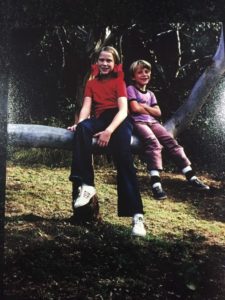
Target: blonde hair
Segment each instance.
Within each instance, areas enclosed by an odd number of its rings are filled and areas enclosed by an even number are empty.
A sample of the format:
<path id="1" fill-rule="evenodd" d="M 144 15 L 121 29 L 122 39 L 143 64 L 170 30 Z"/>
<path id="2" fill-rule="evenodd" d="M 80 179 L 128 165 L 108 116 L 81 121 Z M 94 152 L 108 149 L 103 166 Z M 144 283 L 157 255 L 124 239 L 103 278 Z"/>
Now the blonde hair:
<path id="1" fill-rule="evenodd" d="M 101 52 L 105 51 L 111 53 L 113 57 L 114 61 L 115 64 L 119 64 L 120 62 L 120 57 L 117 50 L 114 47 L 110 46 L 105 46 L 101 48 L 97 53 L 97 61 L 99 57 L 101 53 Z"/>
<path id="2" fill-rule="evenodd" d="M 138 67 L 145 68 L 146 68 L 150 71 L 151 71 L 151 67 L 152 68 L 150 63 L 148 61 L 140 59 L 141 60 L 138 60 L 132 63 L 129 70 L 130 72 L 131 77 L 133 77 L 135 72 L 136 71 Z"/>
<path id="3" fill-rule="evenodd" d="M 98 60 L 99 56 L 100 56 L 101 52 L 105 51 L 111 53 L 113 57 L 115 65 L 121 64 L 120 63 L 120 57 L 117 51 L 114 47 L 110 46 L 105 46 L 101 48 L 93 54 L 92 59 L 94 62 L 93 66 L 94 65 L 95 65 Z M 89 76 L 88 80 L 91 80 L 97 77 L 100 77 L 100 75 L 94 75 L 92 72 Z M 113 72 L 112 75 L 113 77 L 117 77 L 118 76 L 117 73 Z"/>

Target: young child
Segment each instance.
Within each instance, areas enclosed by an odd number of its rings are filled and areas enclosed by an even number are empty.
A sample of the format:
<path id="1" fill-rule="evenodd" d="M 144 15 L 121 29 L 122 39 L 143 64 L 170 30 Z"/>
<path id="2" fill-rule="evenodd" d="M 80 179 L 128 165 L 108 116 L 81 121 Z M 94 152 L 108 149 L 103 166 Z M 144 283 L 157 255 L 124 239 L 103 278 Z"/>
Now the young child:
<path id="1" fill-rule="evenodd" d="M 74 138 L 71 173 L 69 178 L 73 183 L 73 202 L 74 208 L 86 205 L 96 193 L 94 181 L 94 172 L 92 162 L 92 137 L 98 137 L 97 143 L 101 147 L 108 147 L 113 158 L 117 171 L 118 212 L 118 216 L 133 216 L 133 221 L 132 234 L 138 236 L 146 236 L 146 231 L 143 222 L 143 206 L 139 191 L 131 150 L 130 144 L 133 126 L 129 121 L 127 117 L 128 112 L 126 87 L 119 62 L 119 56 L 116 50 L 110 46 L 102 48 L 99 52 L 97 58 L 97 63 L 93 67 L 93 72 L 94 78 L 88 81 L 85 88 L 83 104 L 79 115 L 78 124 L 67 128 L 72 131 L 75 131 Z"/>
<path id="2" fill-rule="evenodd" d="M 151 77 L 151 64 L 144 60 L 139 60 L 132 63 L 130 67 L 130 74 L 134 84 L 127 87 L 127 91 L 130 111 L 134 126 L 134 130 L 143 142 L 144 146 L 144 153 L 147 164 L 147 169 L 151 177 L 151 186 L 154 198 L 161 200 L 167 197 L 162 187 L 160 179 L 160 172 L 162 169 L 162 159 L 161 154 L 162 146 L 166 149 L 177 166 L 185 176 L 191 186 L 200 190 L 207 190 L 210 188 L 200 181 L 195 175 L 194 171 L 192 170 L 191 163 L 187 157 L 183 149 L 172 136 L 156 119 L 161 116 L 161 111 L 157 103 L 156 97 L 153 92 L 147 89 L 147 86 Z"/>

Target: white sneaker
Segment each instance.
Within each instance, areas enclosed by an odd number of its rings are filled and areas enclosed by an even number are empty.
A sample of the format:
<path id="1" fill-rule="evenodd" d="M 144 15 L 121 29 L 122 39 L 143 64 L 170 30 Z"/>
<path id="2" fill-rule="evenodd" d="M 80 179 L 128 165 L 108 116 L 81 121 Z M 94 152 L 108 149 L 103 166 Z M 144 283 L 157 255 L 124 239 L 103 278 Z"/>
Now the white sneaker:
<path id="1" fill-rule="evenodd" d="M 142 237 L 146 236 L 146 231 L 144 225 L 143 215 L 141 214 L 135 214 L 133 218 L 133 222 L 132 235 L 136 236 L 140 236 Z"/>
<path id="2" fill-rule="evenodd" d="M 96 189 L 92 186 L 88 186 L 90 185 L 83 184 L 80 189 L 78 197 L 74 200 L 74 208 L 77 208 L 85 205 L 88 204 L 92 197 L 96 194 Z"/>

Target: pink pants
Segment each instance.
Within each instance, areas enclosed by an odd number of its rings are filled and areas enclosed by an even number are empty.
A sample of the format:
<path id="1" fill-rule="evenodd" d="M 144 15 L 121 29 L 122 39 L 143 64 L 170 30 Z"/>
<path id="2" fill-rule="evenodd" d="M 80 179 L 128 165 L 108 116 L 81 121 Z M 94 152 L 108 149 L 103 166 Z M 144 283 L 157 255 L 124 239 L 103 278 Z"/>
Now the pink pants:
<path id="1" fill-rule="evenodd" d="M 144 151 L 145 159 L 147 163 L 147 168 L 150 172 L 150 170 L 163 170 L 162 163 L 162 157 L 161 152 L 163 147 L 167 151 L 174 162 L 179 169 L 182 169 L 191 164 L 184 151 L 184 150 L 172 136 L 160 123 L 157 122 L 153 123 L 137 122 L 133 124 L 135 132 L 140 139 L 144 145 Z"/>

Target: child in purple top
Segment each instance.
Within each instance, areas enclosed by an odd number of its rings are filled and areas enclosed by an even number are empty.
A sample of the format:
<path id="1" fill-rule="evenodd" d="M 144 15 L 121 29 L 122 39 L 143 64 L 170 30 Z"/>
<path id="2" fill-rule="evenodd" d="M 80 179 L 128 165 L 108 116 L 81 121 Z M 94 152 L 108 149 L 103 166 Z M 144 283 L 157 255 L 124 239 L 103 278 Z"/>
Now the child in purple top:
<path id="1" fill-rule="evenodd" d="M 160 171 L 162 171 L 162 155 L 161 157 L 162 146 L 167 150 L 175 163 L 185 176 L 190 185 L 200 190 L 207 190 L 210 188 L 200 181 L 195 175 L 194 171 L 192 170 L 191 163 L 185 154 L 184 150 L 172 136 L 156 119 L 161 116 L 161 110 L 157 103 L 157 100 L 153 92 L 147 89 L 147 86 L 150 80 L 151 72 L 151 64 L 143 59 L 133 62 L 130 68 L 131 77 L 133 81 L 133 85 L 128 86 L 127 91 L 130 111 L 134 126 L 134 129 L 136 133 L 143 142 L 144 148 L 145 159 L 147 163 L 147 169 L 151 177 L 151 186 L 154 198 L 159 200 L 167 198 L 166 194 L 162 188 L 160 177 Z"/>

